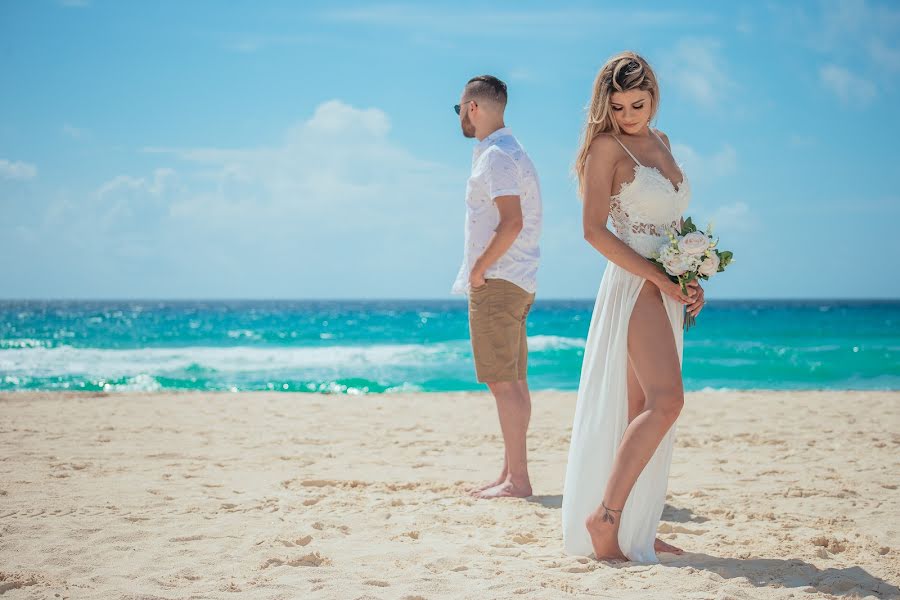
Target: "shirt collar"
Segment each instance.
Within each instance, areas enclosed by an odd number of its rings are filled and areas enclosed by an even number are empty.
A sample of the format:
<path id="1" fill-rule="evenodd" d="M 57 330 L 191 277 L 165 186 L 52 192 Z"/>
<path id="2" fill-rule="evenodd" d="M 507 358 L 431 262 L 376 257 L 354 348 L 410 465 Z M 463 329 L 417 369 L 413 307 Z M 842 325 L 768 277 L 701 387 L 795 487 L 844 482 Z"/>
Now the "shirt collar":
<path id="1" fill-rule="evenodd" d="M 501 137 L 511 135 L 511 129 L 508 127 L 502 127 L 486 137 L 477 144 L 475 148 L 475 153 L 479 154 L 485 150 L 494 143 Z"/>

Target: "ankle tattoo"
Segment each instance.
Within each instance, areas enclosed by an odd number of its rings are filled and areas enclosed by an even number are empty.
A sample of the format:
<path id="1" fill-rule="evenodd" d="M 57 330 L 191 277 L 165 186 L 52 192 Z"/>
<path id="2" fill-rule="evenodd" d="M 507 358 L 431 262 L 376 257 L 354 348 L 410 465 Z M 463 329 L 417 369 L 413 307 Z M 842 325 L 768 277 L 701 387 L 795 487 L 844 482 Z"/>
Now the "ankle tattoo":
<path id="1" fill-rule="evenodd" d="M 602 521 L 615 525 L 615 517 L 611 513 L 621 513 L 623 509 L 612 509 L 608 507 L 601 501 L 601 505 L 604 509 L 604 513 L 602 517 Z"/>

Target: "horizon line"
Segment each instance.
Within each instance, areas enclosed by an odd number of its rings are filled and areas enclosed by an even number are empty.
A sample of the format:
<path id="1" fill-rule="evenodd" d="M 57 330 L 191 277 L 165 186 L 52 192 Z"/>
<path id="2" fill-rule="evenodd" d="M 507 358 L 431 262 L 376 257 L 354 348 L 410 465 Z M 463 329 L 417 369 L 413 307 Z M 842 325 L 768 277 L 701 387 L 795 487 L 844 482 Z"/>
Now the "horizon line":
<path id="1" fill-rule="evenodd" d="M 304 298 L 212 297 L 94 297 L 4 298 L 0 297 L 0 302 L 428 302 L 465 302 L 465 297 L 460 296 L 444 297 L 393 298 L 389 297 L 353 298 L 336 298 L 320 297 Z M 723 302 L 900 302 L 900 297 L 798 297 L 732 297 L 708 299 L 706 303 Z M 594 297 L 538 297 L 535 301 L 596 301 Z"/>

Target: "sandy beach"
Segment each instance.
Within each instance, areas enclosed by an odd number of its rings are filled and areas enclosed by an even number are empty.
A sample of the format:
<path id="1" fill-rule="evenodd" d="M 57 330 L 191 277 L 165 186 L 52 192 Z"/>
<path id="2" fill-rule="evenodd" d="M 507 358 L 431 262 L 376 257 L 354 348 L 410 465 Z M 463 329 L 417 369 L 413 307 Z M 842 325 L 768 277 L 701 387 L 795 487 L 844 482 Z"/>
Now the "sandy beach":
<path id="1" fill-rule="evenodd" d="M 559 522 L 563 476 L 575 396 L 572 392 L 535 392 L 529 451 L 535 495 L 529 499 L 475 500 L 465 494 L 466 486 L 495 476 L 503 448 L 492 400 L 486 394 L 448 393 L 355 396 L 259 393 L 221 394 L 185 393 L 91 395 L 55 393 L 14 393 L 0 396 L 0 594 L 5 598 L 330 598 L 340 599 L 549 598 L 672 598 L 722 600 L 801 598 L 900 598 L 900 392 L 718 392 L 689 394 L 680 422 L 660 537 L 687 550 L 683 556 L 661 555 L 661 564 L 606 563 L 562 554 Z"/>

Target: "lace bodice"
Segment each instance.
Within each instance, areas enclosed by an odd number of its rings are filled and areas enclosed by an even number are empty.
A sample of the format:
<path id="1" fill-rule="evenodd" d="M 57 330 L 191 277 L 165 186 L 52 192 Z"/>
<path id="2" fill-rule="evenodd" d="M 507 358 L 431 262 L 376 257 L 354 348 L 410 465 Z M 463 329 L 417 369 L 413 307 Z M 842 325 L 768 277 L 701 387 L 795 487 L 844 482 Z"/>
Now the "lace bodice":
<path id="1" fill-rule="evenodd" d="M 642 256 L 649 258 L 657 251 L 667 236 L 666 229 L 678 226 L 680 218 L 687 208 L 690 200 L 690 187 L 686 175 L 682 173 L 683 181 L 676 186 L 656 168 L 642 165 L 617 137 L 616 139 L 635 162 L 633 181 L 622 184 L 619 192 L 611 197 L 609 215 L 617 236 Z"/>

